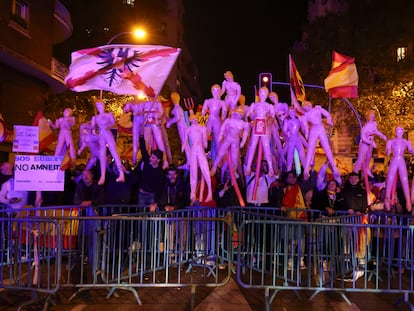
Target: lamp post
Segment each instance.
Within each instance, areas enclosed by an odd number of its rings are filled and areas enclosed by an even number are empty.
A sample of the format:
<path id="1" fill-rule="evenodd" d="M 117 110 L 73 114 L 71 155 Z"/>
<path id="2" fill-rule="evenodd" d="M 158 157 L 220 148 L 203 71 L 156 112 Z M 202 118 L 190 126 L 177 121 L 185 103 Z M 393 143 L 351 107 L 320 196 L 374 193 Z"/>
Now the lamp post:
<path id="1" fill-rule="evenodd" d="M 134 35 L 134 37 L 138 39 L 142 39 L 146 36 L 146 32 L 144 29 L 140 28 L 138 29 L 133 30 L 135 31 L 122 32 L 115 35 L 109 39 L 106 45 L 110 45 L 115 39 L 123 35 L 130 35 L 130 34 Z"/>

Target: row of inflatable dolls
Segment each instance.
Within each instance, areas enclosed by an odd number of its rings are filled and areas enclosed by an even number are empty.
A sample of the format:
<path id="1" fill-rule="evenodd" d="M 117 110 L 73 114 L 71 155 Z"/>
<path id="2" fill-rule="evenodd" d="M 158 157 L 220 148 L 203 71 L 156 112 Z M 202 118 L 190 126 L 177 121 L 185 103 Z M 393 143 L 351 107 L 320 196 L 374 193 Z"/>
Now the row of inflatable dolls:
<path id="1" fill-rule="evenodd" d="M 246 107 L 243 102 L 240 85 L 235 81 L 231 72 L 226 71 L 222 85 L 214 84 L 211 88 L 212 97 L 205 100 L 199 115 L 208 116 L 205 126 L 198 123 L 198 117 L 194 111 L 194 105 L 186 102 L 187 113 L 180 104 L 180 95 L 175 92 L 171 93 L 172 108 L 168 116 L 159 101 L 134 101 L 126 103 L 123 110 L 132 115 L 132 126 L 133 148 L 132 163 L 136 164 L 139 147 L 139 136 L 144 135 L 147 149 L 154 147 L 163 151 L 164 157 L 163 166 L 166 167 L 171 161 L 171 153 L 169 149 L 166 128 L 176 125 L 190 173 L 191 200 L 197 200 L 196 190 L 199 180 L 198 175 L 200 171 L 208 190 L 205 202 L 212 198 L 210 175 L 214 175 L 219 166 L 228 166 L 233 173 L 243 164 L 243 173 L 247 176 L 252 174 L 251 170 L 253 159 L 260 163 L 262 156 L 267 162 L 270 176 L 279 171 L 289 171 L 296 165 L 302 165 L 305 179 L 309 178 L 309 171 L 318 143 L 323 148 L 334 178 L 340 182 L 340 174 L 335 163 L 325 125 L 334 126 L 329 112 L 319 105 L 313 106 L 311 102 L 305 101 L 300 105 L 292 95 L 292 106 L 279 102 L 276 92 L 270 92 L 265 86 L 259 89 L 257 100 Z M 407 167 L 404 156 L 407 151 L 414 154 L 411 143 L 403 137 L 404 127 L 400 125 L 396 127 L 394 139 L 389 139 L 378 130 L 374 110 L 369 110 L 366 114 L 366 121 L 361 130 L 358 157 L 352 170 L 358 173 L 361 169 L 364 175 L 372 176 L 369 168 L 373 150 L 376 146 L 375 135 L 386 141 L 386 155 L 392 155 L 386 181 L 386 197 L 385 206 L 389 209 L 389 202 L 396 183 L 399 177 L 407 204 L 406 209 L 411 212 L 411 203 Z M 87 123 L 80 125 L 80 147 L 77 152 L 79 156 L 87 147 L 91 153 L 87 167 L 93 166 L 97 159 L 105 162 L 108 148 L 121 174 L 116 181 L 123 182 L 125 179 L 123 166 L 116 147 L 116 142 L 110 129 L 117 125 L 112 113 L 106 112 L 103 101 L 96 101 L 97 114 Z M 77 122 L 68 107 L 55 122 L 50 122 L 51 127 L 60 131 L 54 155 L 61 155 L 64 148 L 68 148 L 72 160 L 76 159 L 76 152 L 72 137 L 72 129 Z M 101 165 L 101 173 L 98 184 L 105 184 L 106 165 Z M 241 150 L 246 146 L 246 151 L 242 158 Z M 208 146 L 212 162 L 207 158 Z M 207 143 L 211 135 L 211 145 Z M 220 98 L 226 93 L 225 99 Z"/>

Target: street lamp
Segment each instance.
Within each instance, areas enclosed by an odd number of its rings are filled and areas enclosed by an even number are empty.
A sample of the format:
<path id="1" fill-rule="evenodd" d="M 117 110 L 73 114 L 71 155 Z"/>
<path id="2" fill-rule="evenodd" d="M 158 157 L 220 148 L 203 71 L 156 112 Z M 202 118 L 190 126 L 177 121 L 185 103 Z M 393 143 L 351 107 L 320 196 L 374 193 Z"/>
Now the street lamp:
<path id="1" fill-rule="evenodd" d="M 108 40 L 107 45 L 109 45 L 117 38 L 123 35 L 130 35 L 132 34 L 135 38 L 139 39 L 143 39 L 146 35 L 146 31 L 144 29 L 140 28 L 139 28 L 132 31 L 124 32 L 119 33 L 115 35 Z"/>
<path id="2" fill-rule="evenodd" d="M 142 39 L 146 37 L 147 34 L 145 30 L 146 29 L 140 28 L 133 30 L 134 37 L 138 39 Z"/>

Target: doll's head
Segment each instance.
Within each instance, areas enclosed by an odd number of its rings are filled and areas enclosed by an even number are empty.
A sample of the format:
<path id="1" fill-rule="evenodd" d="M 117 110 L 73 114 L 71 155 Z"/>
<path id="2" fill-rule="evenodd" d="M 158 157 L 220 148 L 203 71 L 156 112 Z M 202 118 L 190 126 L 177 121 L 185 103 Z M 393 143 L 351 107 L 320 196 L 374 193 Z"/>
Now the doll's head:
<path id="1" fill-rule="evenodd" d="M 367 110 L 365 115 L 366 119 L 366 121 L 369 121 L 374 119 L 375 117 L 375 111 L 371 109 Z"/>
<path id="2" fill-rule="evenodd" d="M 269 99 L 275 104 L 277 104 L 279 101 L 278 95 L 277 93 L 272 91 L 272 92 L 269 93 Z"/>
<path id="3" fill-rule="evenodd" d="M 224 73 L 224 77 L 227 79 L 234 80 L 234 77 L 231 71 L 227 71 Z"/>
<path id="4" fill-rule="evenodd" d="M 66 117 L 70 117 L 72 114 L 72 109 L 68 108 L 66 108 L 63 113 L 63 116 Z"/>
<path id="5" fill-rule="evenodd" d="M 180 100 L 180 96 L 179 93 L 175 92 L 172 92 L 170 96 L 171 100 L 172 100 L 173 104 L 179 104 Z"/>

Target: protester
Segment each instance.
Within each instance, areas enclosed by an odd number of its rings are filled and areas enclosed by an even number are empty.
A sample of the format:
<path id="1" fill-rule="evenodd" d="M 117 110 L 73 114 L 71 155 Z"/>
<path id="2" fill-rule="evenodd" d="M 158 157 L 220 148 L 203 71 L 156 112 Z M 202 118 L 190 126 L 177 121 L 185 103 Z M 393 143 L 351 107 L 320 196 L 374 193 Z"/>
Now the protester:
<path id="1" fill-rule="evenodd" d="M 110 170 L 107 170 L 107 174 L 105 186 L 105 193 L 107 194 L 105 197 L 105 204 L 122 204 L 127 205 L 136 202 L 136 198 L 132 198 L 132 192 L 134 187 L 137 187 L 138 183 L 138 176 L 133 172 L 129 170 L 125 169 L 125 182 L 120 183 L 115 180 L 119 177 L 119 171 L 117 165 L 113 161 L 110 166 Z"/>
<path id="2" fill-rule="evenodd" d="M 100 185 L 93 179 L 93 175 L 91 171 L 85 168 L 82 172 L 82 179 L 76 186 L 73 204 L 80 205 L 80 207 L 85 208 L 94 207 L 98 205 L 104 204 L 105 198 L 104 187 Z"/>
<path id="3" fill-rule="evenodd" d="M 305 210 L 308 207 L 306 207 L 303 194 L 297 180 L 296 172 L 292 170 L 286 173 L 285 182 L 285 186 L 283 190 L 283 195 L 281 211 L 288 217 L 303 220 L 307 220 L 308 216 Z M 288 259 L 288 269 L 292 268 L 294 258 L 294 254 L 299 254 L 298 259 L 301 270 L 306 268 L 304 255 L 305 251 L 305 232 L 302 231 L 300 237 L 294 232 L 285 233 L 289 243 L 289 253 L 291 254 Z"/>
<path id="4" fill-rule="evenodd" d="M 350 214 L 359 213 L 365 213 L 368 207 L 367 196 L 366 190 L 362 186 L 360 179 L 359 174 L 354 172 L 351 172 L 348 177 L 348 179 L 345 183 L 343 187 L 342 192 L 344 200 L 344 205 L 347 209 Z"/>
<path id="5" fill-rule="evenodd" d="M 10 162 L 4 162 L 1 164 L 0 171 L 0 186 L 5 182 L 11 178 L 13 174 L 13 164 Z"/>
<path id="6" fill-rule="evenodd" d="M 145 145 L 145 141 L 144 136 L 140 136 L 140 142 L 139 144 L 142 156 L 142 159 L 137 168 L 139 176 L 139 183 L 138 198 L 137 202 L 138 208 L 148 207 L 157 202 L 159 198 L 161 190 L 161 187 L 164 183 L 164 171 L 162 167 L 163 153 L 160 149 L 153 149 L 150 156 Z"/>
<path id="7" fill-rule="evenodd" d="M 164 184 L 162 188 L 160 196 L 155 205 L 151 206 L 151 211 L 154 211 L 158 209 L 166 211 L 170 211 L 179 210 L 184 208 L 190 203 L 189 194 L 189 187 L 188 183 L 183 180 L 178 169 L 175 165 L 170 165 L 167 170 L 166 175 L 166 179 Z"/>
<path id="8" fill-rule="evenodd" d="M 339 211 L 343 211 L 345 207 L 344 206 L 344 201 L 339 184 L 336 180 L 329 180 L 326 187 L 320 191 L 314 190 L 314 194 L 312 198 L 311 209 L 318 210 L 322 211 L 323 214 L 327 216 L 333 216 Z"/>
<path id="9" fill-rule="evenodd" d="M 27 191 L 19 191 L 15 190 L 14 185 L 14 177 L 11 177 L 9 180 L 2 184 L 0 191 L 0 202 L 7 205 L 10 208 L 15 209 L 19 209 L 23 207 L 28 205 L 28 198 L 29 192 Z"/>
<path id="10" fill-rule="evenodd" d="M 278 176 L 269 174 L 269 169 L 268 164 L 266 160 L 262 160 L 258 178 L 255 172 L 245 176 L 246 178 L 246 200 L 249 205 L 260 206 L 269 206 L 269 189 L 271 184 L 275 181 Z M 255 166 L 253 164 L 253 169 Z"/>
<path id="11" fill-rule="evenodd" d="M 239 198 L 232 181 L 230 171 L 227 167 L 223 175 L 223 182 L 219 183 L 216 189 L 214 197 L 218 207 L 224 208 L 232 206 L 240 206 Z M 241 177 L 236 173 L 236 181 L 244 203 L 245 189 L 244 184 Z"/>

